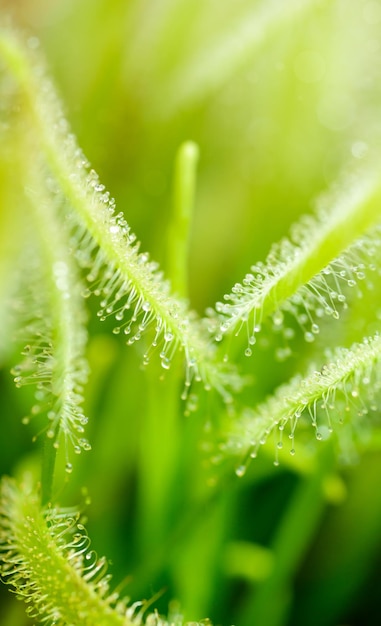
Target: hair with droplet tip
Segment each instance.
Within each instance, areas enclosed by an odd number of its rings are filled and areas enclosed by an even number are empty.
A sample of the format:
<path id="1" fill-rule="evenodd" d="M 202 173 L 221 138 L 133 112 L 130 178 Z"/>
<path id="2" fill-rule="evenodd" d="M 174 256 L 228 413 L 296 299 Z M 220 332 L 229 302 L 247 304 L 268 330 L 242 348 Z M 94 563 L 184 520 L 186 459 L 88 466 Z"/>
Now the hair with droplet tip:
<path id="1" fill-rule="evenodd" d="M 1 482 L 0 505 L 0 531 L 1 577 L 26 604 L 27 615 L 42 622 L 60 625 L 81 623 L 81 626 L 143 626 L 198 626 L 199 622 L 184 622 L 181 616 L 174 616 L 170 623 L 156 612 L 148 613 L 150 600 L 129 604 L 128 598 L 121 598 L 119 593 L 110 591 L 111 576 L 107 573 L 107 560 L 103 557 L 99 559 L 91 548 L 88 536 L 77 512 L 49 506 L 41 510 L 39 493 L 34 489 L 30 478 L 26 477 L 21 485 L 10 479 L 3 478 Z"/>
<path id="2" fill-rule="evenodd" d="M 302 330 L 306 341 L 313 342 L 320 329 L 318 319 L 326 315 L 339 319 L 340 309 L 347 306 L 347 288 L 353 288 L 375 269 L 375 258 L 380 257 L 381 190 L 377 171 L 363 171 L 344 176 L 322 200 L 316 217 L 306 216 L 292 227 L 290 237 L 273 246 L 265 262 L 254 265 L 241 283 L 237 283 L 225 297 L 225 302 L 216 303 L 216 312 L 210 312 L 211 324 L 210 329 L 214 334 L 216 340 L 221 341 L 226 333 L 238 335 L 243 326 L 247 328 L 248 344 L 245 354 L 251 356 L 253 346 L 264 321 L 271 316 L 274 327 L 278 330 L 282 328 L 286 343 L 289 329 L 284 322 L 285 314 L 295 319 Z"/>
<path id="3" fill-rule="evenodd" d="M 63 438 L 67 452 L 70 445 L 77 454 L 91 446 L 83 435 L 87 419 L 82 410 L 83 388 L 87 380 L 88 368 L 85 356 L 87 333 L 85 325 L 87 317 L 83 305 L 81 281 L 71 258 L 66 231 L 62 224 L 55 199 L 49 196 L 41 181 L 43 174 L 37 165 L 29 169 L 29 184 L 26 188 L 25 202 L 28 209 L 24 219 L 35 236 L 21 260 L 22 266 L 28 268 L 28 276 L 18 298 L 17 313 L 21 330 L 19 334 L 25 346 L 23 353 L 24 360 L 12 369 L 17 386 L 32 384 L 37 388 L 35 395 L 36 403 L 31 411 L 32 416 L 44 412 L 47 417 L 46 435 L 56 449 Z"/>
<path id="4" fill-rule="evenodd" d="M 266 443 L 271 433 L 278 433 L 275 462 L 278 462 L 277 451 L 283 448 L 284 431 L 288 428 L 291 454 L 295 453 L 294 442 L 296 429 L 303 416 L 309 419 L 315 431 L 316 440 L 327 439 L 335 428 L 339 428 L 343 421 L 342 414 L 350 414 L 352 427 L 359 432 L 363 428 L 369 429 L 369 425 L 362 419 L 368 412 L 376 409 L 375 399 L 381 390 L 381 336 L 377 334 L 353 345 L 350 349 L 336 348 L 327 358 L 320 370 L 314 369 L 305 377 L 298 375 L 289 382 L 280 386 L 267 400 L 253 409 L 244 409 L 239 419 L 229 420 L 221 447 L 224 453 L 241 456 L 246 461 L 238 466 L 236 472 L 239 477 L 245 473 L 246 463 L 257 456 L 259 448 Z"/>
<path id="5" fill-rule="evenodd" d="M 232 364 L 221 364 L 212 341 L 205 328 L 194 313 L 188 312 L 185 302 L 171 295 L 169 282 L 165 281 L 156 263 L 149 261 L 149 254 L 139 252 L 140 245 L 131 231 L 122 213 L 115 214 L 115 201 L 105 189 L 79 148 L 66 120 L 63 115 L 60 103 L 53 86 L 45 74 L 42 61 L 36 51 L 26 49 L 22 39 L 8 29 L 3 28 L 0 33 L 0 52 L 26 95 L 34 122 L 36 136 L 48 167 L 55 179 L 57 191 L 65 201 L 65 219 L 70 224 L 72 248 L 80 265 L 89 268 L 88 279 L 91 284 L 90 290 L 103 299 L 99 316 L 101 320 L 114 315 L 117 321 L 127 320 L 116 327 L 129 336 L 127 342 L 130 346 L 141 337 L 141 333 L 155 324 L 155 337 L 145 360 L 158 347 L 162 355 L 161 360 L 164 369 L 170 368 L 172 352 L 178 348 L 182 350 L 185 360 L 188 380 L 201 379 L 208 386 L 215 388 L 228 402 L 231 398 L 230 389 L 237 390 L 242 384 Z M 169 341 L 165 336 L 174 337 Z"/>

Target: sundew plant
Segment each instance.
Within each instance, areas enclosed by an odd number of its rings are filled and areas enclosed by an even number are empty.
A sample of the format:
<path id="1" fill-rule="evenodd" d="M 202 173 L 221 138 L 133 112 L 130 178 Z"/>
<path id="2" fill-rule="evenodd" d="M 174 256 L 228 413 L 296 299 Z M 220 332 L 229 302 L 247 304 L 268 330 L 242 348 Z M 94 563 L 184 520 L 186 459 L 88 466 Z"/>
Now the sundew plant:
<path id="1" fill-rule="evenodd" d="M 381 2 L 377 0 L 240 0 L 235 2 L 208 0 L 107 0 L 0 2 L 0 342 L 2 411 L 0 513 L 0 626 L 144 626 L 364 626 L 380 623 L 381 511 L 381 147 Z"/>

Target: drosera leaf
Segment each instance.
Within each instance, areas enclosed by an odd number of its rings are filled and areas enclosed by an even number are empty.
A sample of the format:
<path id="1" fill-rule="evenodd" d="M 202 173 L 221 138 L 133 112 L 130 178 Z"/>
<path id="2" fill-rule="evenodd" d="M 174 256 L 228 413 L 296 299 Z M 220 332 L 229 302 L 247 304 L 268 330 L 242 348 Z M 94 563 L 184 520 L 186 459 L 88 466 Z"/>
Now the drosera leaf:
<path id="1" fill-rule="evenodd" d="M 75 509 L 62 509 L 50 506 L 41 509 L 40 495 L 27 476 L 21 485 L 6 477 L 1 480 L 0 503 L 0 569 L 2 580 L 12 587 L 18 598 L 26 603 L 26 611 L 29 617 L 40 622 L 64 626 L 68 624 L 80 624 L 84 626 L 180 626 L 187 626 L 181 616 L 174 616 L 170 623 L 155 612 L 147 612 L 152 601 L 144 601 L 130 604 L 129 599 L 120 597 L 119 593 L 110 591 L 111 576 L 107 573 L 107 560 L 103 557 L 99 559 L 90 546 L 90 540 L 82 523 L 80 515 Z M 197 622 L 192 622 L 189 626 L 202 626 Z"/>
<path id="2" fill-rule="evenodd" d="M 155 329 L 155 337 L 144 359 L 147 363 L 154 351 L 159 352 L 163 369 L 169 369 L 173 352 L 177 349 L 183 350 L 186 367 L 186 388 L 195 379 L 203 382 L 206 388 L 215 388 L 226 401 L 231 401 L 230 389 L 237 390 L 242 382 L 230 364 L 222 363 L 205 327 L 194 314 L 189 312 L 185 301 L 172 296 L 170 286 L 147 253 L 140 253 L 136 237 L 131 231 L 122 213 L 115 213 L 115 203 L 79 148 L 64 116 L 56 93 L 44 70 L 35 45 L 30 49 L 14 31 L 3 27 L 0 31 L 0 54 L 25 93 L 32 116 L 35 133 L 48 166 L 67 202 L 66 217 L 72 231 L 72 248 L 82 266 L 89 268 L 88 279 L 92 286 L 87 293 L 93 292 L 101 298 L 100 320 L 114 315 L 117 323 L 114 332 L 127 334 L 127 344 L 134 344 L 148 327 Z"/>
<path id="3" fill-rule="evenodd" d="M 19 338 L 24 341 L 23 361 L 12 369 L 17 387 L 31 384 L 35 386 L 35 402 L 30 415 L 45 414 L 47 419 L 45 428 L 46 438 L 42 480 L 43 501 L 50 501 L 56 452 L 63 441 L 65 450 L 67 472 L 72 471 L 69 456 L 70 450 L 78 454 L 83 450 L 90 450 L 90 444 L 84 436 L 87 419 L 82 409 L 84 386 L 87 381 L 88 367 L 85 355 L 87 340 L 86 321 L 87 317 L 82 296 L 83 287 L 75 265 L 70 255 L 67 230 L 61 221 L 56 198 L 48 194 L 42 183 L 44 171 L 39 167 L 36 159 L 34 166 L 29 165 L 26 176 L 23 206 L 25 227 L 34 234 L 23 257 L 24 286 L 18 297 L 18 314 L 23 323 Z"/>
<path id="4" fill-rule="evenodd" d="M 278 464 L 277 451 L 289 445 L 291 455 L 295 454 L 294 440 L 298 425 L 304 417 L 311 422 L 317 440 L 326 440 L 335 429 L 347 421 L 355 428 L 360 422 L 363 427 L 372 427 L 363 419 L 370 411 L 375 412 L 378 407 L 377 400 L 381 387 L 381 334 L 376 334 L 349 348 L 336 348 L 327 359 L 326 363 L 319 369 L 312 370 L 306 377 L 296 376 L 287 383 L 281 386 L 266 400 L 253 409 L 244 409 L 239 419 L 229 419 L 221 447 L 225 454 L 238 455 L 243 461 L 239 465 L 236 472 L 238 476 L 243 475 L 251 458 L 255 458 L 261 446 L 266 443 L 271 434 L 275 440 L 275 464 Z"/>
<path id="5" fill-rule="evenodd" d="M 306 216 L 291 228 L 290 237 L 273 246 L 265 262 L 254 265 L 241 283 L 237 283 L 229 294 L 224 296 L 224 301 L 216 304 L 216 313 L 212 311 L 210 328 L 218 342 L 228 333 L 239 334 L 242 327 L 246 328 L 248 337 L 248 347 L 245 353 L 249 356 L 264 322 L 271 317 L 275 328 L 283 328 L 286 340 L 288 330 L 284 323 L 284 313 L 293 316 L 302 329 L 306 342 L 312 342 L 319 331 L 319 319 L 325 315 L 338 319 L 340 315 L 340 309 L 347 306 L 347 291 L 363 281 L 367 272 L 377 269 L 373 259 L 380 253 L 381 201 L 381 191 L 378 173 L 373 165 L 366 169 L 344 176 L 335 189 L 322 199 L 316 216 Z"/>

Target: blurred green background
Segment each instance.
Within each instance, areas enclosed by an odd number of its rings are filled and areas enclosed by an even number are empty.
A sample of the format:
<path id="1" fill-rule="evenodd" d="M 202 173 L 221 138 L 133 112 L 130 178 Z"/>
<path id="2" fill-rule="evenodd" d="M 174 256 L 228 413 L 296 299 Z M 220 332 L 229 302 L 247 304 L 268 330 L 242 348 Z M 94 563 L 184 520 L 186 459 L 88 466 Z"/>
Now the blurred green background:
<path id="1" fill-rule="evenodd" d="M 201 314 L 223 296 L 254 262 L 264 260 L 271 244 L 286 235 L 299 214 L 311 212 L 317 198 L 342 172 L 379 151 L 381 90 L 381 5 L 379 1 L 139 0 L 0 0 L 1 16 L 9 16 L 32 37 L 37 36 L 80 146 L 143 245 L 165 270 L 168 232 L 172 203 L 174 161 L 180 144 L 189 139 L 199 144 L 200 156 L 189 260 L 190 305 Z M 64 503 L 86 505 L 87 525 L 94 549 L 110 559 L 113 578 L 134 601 L 162 594 L 154 603 L 165 614 L 170 600 L 177 599 L 187 619 L 210 618 L 214 624 L 244 626 L 362 626 L 380 624 L 381 542 L 380 436 L 375 428 L 351 464 L 341 464 L 330 444 L 301 445 L 294 459 L 285 453 L 279 468 L 273 466 L 273 444 L 249 468 L 243 480 L 236 477 L 231 461 L 218 466 L 212 461 L 216 453 L 205 428 L 220 409 L 216 399 L 200 396 L 198 411 L 186 418 L 180 400 L 181 385 L 175 372 L 161 382 L 159 367 L 140 368 L 144 346 L 128 349 L 110 332 L 112 324 L 99 324 L 92 301 L 88 355 L 92 372 L 85 398 L 92 452 L 78 458 L 70 482 L 59 497 Z M 260 400 L 295 371 L 303 371 L 310 356 L 332 342 L 348 345 L 373 328 L 378 316 L 376 290 L 352 308 L 334 329 L 325 328 L 314 346 L 306 346 L 296 338 L 291 358 L 285 363 L 274 361 L 273 338 L 268 330 L 262 348 L 251 361 L 238 357 L 254 382 L 245 393 L 250 404 Z M 4 350 L 1 380 L 3 434 L 0 440 L 0 467 L 2 474 L 14 474 L 38 465 L 40 442 L 30 443 L 37 425 L 21 426 L 21 419 L 30 407 L 30 393 L 14 390 L 9 368 L 19 357 Z M 24 626 L 23 607 L 0 589 L 1 626 Z M 6 203 L 1 208 L 3 271 L 6 266 Z"/>

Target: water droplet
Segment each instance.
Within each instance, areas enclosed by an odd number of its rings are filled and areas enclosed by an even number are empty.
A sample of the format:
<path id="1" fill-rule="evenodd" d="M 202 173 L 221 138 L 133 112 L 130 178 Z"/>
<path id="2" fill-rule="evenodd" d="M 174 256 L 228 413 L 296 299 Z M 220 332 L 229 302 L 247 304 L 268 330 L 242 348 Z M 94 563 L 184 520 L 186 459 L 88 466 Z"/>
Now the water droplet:
<path id="1" fill-rule="evenodd" d="M 30 423 L 30 417 L 28 416 L 24 416 L 26 417 L 23 417 L 21 421 L 22 423 L 22 424 L 26 425 Z"/>
<path id="2" fill-rule="evenodd" d="M 87 451 L 91 450 L 91 445 L 88 441 L 87 439 L 82 438 L 80 439 L 79 440 L 79 444 L 83 450 Z"/>
<path id="3" fill-rule="evenodd" d="M 279 310 L 275 312 L 273 316 L 273 321 L 274 325 L 279 326 L 281 326 L 284 320 L 284 316 L 282 311 L 280 310 Z"/>
<path id="4" fill-rule="evenodd" d="M 55 437 L 54 436 L 55 434 L 53 429 L 49 429 L 47 432 L 47 437 L 51 439 Z"/>
<path id="5" fill-rule="evenodd" d="M 240 465 L 235 469 L 235 473 L 238 478 L 239 476 L 239 478 L 244 476 L 246 472 L 246 465 Z"/>
<path id="6" fill-rule="evenodd" d="M 65 471 L 68 473 L 72 473 L 73 468 L 72 464 L 68 462 L 67 464 L 66 462 Z"/>
<path id="7" fill-rule="evenodd" d="M 320 332 L 320 329 L 318 325 L 314 323 L 313 325 L 312 323 L 311 329 L 312 333 L 317 334 Z"/>
<path id="8" fill-rule="evenodd" d="M 249 348 L 248 347 L 245 351 L 245 356 L 250 357 L 252 354 L 252 350 Z"/>
<path id="9" fill-rule="evenodd" d="M 283 333 L 285 338 L 287 339 L 291 339 L 295 336 L 295 332 L 293 328 L 285 328 Z"/>
<path id="10" fill-rule="evenodd" d="M 308 343 L 312 343 L 315 339 L 313 333 L 307 331 L 307 332 L 304 333 L 304 338 Z"/>

